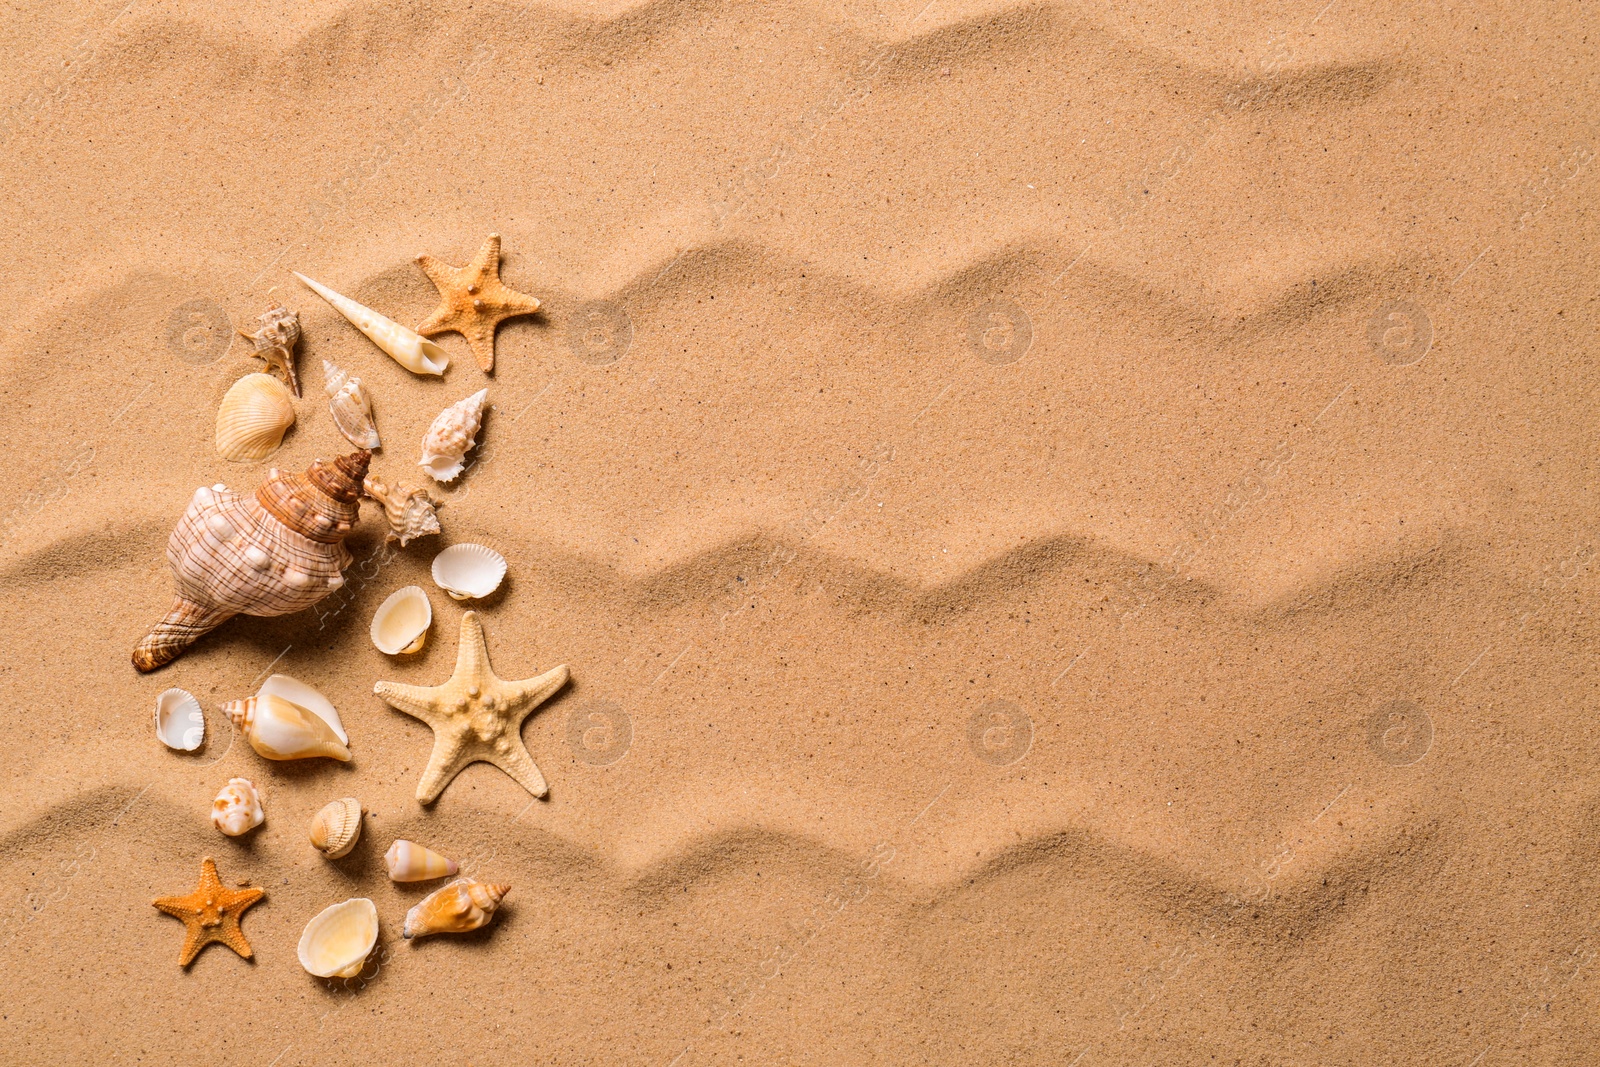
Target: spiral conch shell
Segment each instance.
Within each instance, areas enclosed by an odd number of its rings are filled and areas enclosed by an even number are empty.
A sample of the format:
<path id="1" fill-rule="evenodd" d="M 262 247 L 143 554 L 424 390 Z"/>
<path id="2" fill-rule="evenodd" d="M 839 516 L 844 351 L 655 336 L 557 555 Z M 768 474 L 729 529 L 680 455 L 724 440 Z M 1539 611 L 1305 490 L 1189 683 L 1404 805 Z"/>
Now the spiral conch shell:
<path id="1" fill-rule="evenodd" d="M 366 898 L 353 898 L 324 909 L 307 924 L 298 945 L 297 954 L 305 970 L 315 976 L 325 978 L 348 978 L 357 976 L 376 943 L 379 930 L 377 911 L 373 902 Z"/>
<path id="2" fill-rule="evenodd" d="M 220 484 L 198 489 L 170 538 L 166 554 L 177 584 L 177 597 L 169 612 L 134 649 L 133 663 L 142 673 L 154 670 L 181 656 L 198 638 L 235 615 L 278 616 L 309 608 L 345 583 L 341 571 L 354 561 L 343 542 L 357 520 L 361 486 L 372 454 L 362 450 L 327 462 L 317 459 L 303 475 L 273 470 L 252 497 L 243 497 Z"/>
<path id="3" fill-rule="evenodd" d="M 329 409 L 337 428 L 355 447 L 373 450 L 380 448 L 380 439 L 373 420 L 370 399 L 360 379 L 350 375 L 329 361 L 324 360 L 325 390 L 329 397 Z"/>
<path id="4" fill-rule="evenodd" d="M 444 349 L 415 332 L 297 272 L 295 276 L 321 296 L 379 347 L 407 369 L 420 375 L 442 375 L 448 364 L 448 355 Z"/>
<path id="5" fill-rule="evenodd" d="M 223 709 L 258 754 L 270 760 L 288 760 L 321 757 L 347 762 L 353 757 L 327 722 L 312 711 L 280 697 L 268 693 L 226 703 Z"/>
<path id="6" fill-rule="evenodd" d="M 212 823 L 225 835 L 237 837 L 265 821 L 258 791 L 251 780 L 243 778 L 232 778 L 213 801 L 211 816 Z"/>
<path id="7" fill-rule="evenodd" d="M 260 326 L 254 333 L 238 332 L 253 343 L 254 354 L 266 362 L 269 372 L 281 373 L 283 380 L 297 399 L 301 395 L 294 360 L 294 349 L 301 336 L 301 329 L 297 314 L 274 303 L 258 319 Z"/>
<path id="8" fill-rule="evenodd" d="M 510 890 L 511 885 L 483 883 L 469 878 L 461 878 L 430 894 L 408 911 L 402 933 L 405 939 L 441 933 L 465 933 L 479 928 L 490 922 L 499 903 Z"/>
<path id="9" fill-rule="evenodd" d="M 312 845 L 330 859 L 342 858 L 354 848 L 360 836 L 363 812 L 359 801 L 354 796 L 331 801 L 316 813 L 309 826 L 309 837 Z"/>
<path id="10" fill-rule="evenodd" d="M 215 438 L 216 449 L 222 458 L 235 462 L 261 460 L 280 446 L 283 436 L 296 420 L 289 389 L 275 377 L 264 373 L 253 373 L 240 378 L 226 393 L 217 411 Z"/>
<path id="11" fill-rule="evenodd" d="M 423 439 L 420 465 L 438 482 L 447 483 L 457 478 L 464 468 L 464 456 L 474 447 L 487 397 L 487 389 L 483 389 L 447 408 L 434 420 Z"/>
<path id="12" fill-rule="evenodd" d="M 392 488 L 376 476 L 369 474 L 363 483 L 367 495 L 382 505 L 389 528 L 385 542 L 398 540 L 404 548 L 412 539 L 440 533 L 441 529 L 435 510 L 442 503 L 433 500 L 425 489 L 404 483 L 396 483 Z"/>
<path id="13" fill-rule="evenodd" d="M 459 868 L 456 862 L 412 841 L 397 838 L 384 855 L 390 878 L 396 882 L 408 882 L 423 881 L 456 874 Z"/>

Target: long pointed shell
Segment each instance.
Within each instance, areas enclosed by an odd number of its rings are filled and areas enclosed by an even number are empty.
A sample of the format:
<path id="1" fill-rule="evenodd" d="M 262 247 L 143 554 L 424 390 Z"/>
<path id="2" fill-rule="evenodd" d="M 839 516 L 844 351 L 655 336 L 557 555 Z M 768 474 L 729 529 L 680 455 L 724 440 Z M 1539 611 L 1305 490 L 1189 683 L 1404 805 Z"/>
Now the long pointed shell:
<path id="1" fill-rule="evenodd" d="M 454 599 L 461 600 L 488 596 L 498 588 L 506 573 L 506 561 L 500 553 L 486 546 L 472 543 L 464 543 L 450 546 L 435 557 L 432 566 L 432 575 L 436 583 Z"/>
<path id="2" fill-rule="evenodd" d="M 370 398 L 360 378 L 351 376 L 329 361 L 324 360 L 325 390 L 329 397 L 329 409 L 337 428 L 350 442 L 358 447 L 373 450 L 378 449 L 381 442 L 373 420 Z"/>
<path id="3" fill-rule="evenodd" d="M 297 954 L 304 969 L 314 976 L 325 978 L 350 978 L 359 974 L 366 959 L 376 944 L 379 928 L 377 911 L 373 902 L 366 898 L 353 898 L 326 908 L 308 922 L 298 944 Z"/>
<path id="4" fill-rule="evenodd" d="M 389 528 L 385 542 L 398 540 L 404 548 L 412 539 L 440 533 L 441 529 L 436 513 L 439 502 L 434 501 L 425 489 L 404 483 L 396 483 L 392 488 L 376 476 L 369 474 L 364 482 L 365 493 L 382 506 Z"/>
<path id="5" fill-rule="evenodd" d="M 412 841 L 397 838 L 384 855 L 390 878 L 396 882 L 411 882 L 428 880 L 455 874 L 459 871 L 456 862 Z"/>
<path id="6" fill-rule="evenodd" d="M 261 686 L 256 695 L 270 695 L 280 697 L 309 711 L 323 719 L 342 743 L 348 744 L 348 735 L 337 710 L 330 700 L 315 688 L 290 676 L 282 674 L 272 674 Z"/>
<path id="7" fill-rule="evenodd" d="M 421 375 L 442 375 L 448 364 L 448 354 L 436 343 L 307 277 L 296 272 L 295 276 L 321 296 L 378 346 L 408 370 Z"/>
<path id="8" fill-rule="evenodd" d="M 261 824 L 265 820 L 258 791 L 251 780 L 243 778 L 232 778 L 219 793 L 212 803 L 211 819 L 216 828 L 226 835 L 236 837 Z"/>
<path id="9" fill-rule="evenodd" d="M 388 655 L 401 655 L 415 653 L 423 647 L 432 619 L 431 603 L 424 590 L 417 586 L 407 586 L 390 595 L 377 610 L 371 623 L 370 634 L 373 645 Z"/>
<path id="10" fill-rule="evenodd" d="M 259 327 L 254 333 L 237 332 L 253 342 L 254 355 L 265 361 L 269 371 L 281 373 L 283 380 L 297 399 L 301 395 L 294 360 L 294 348 L 302 334 L 297 314 L 275 303 L 258 317 Z"/>
<path id="11" fill-rule="evenodd" d="M 195 751 L 204 740 L 205 722 L 203 711 L 198 701 L 192 694 L 180 688 L 170 688 L 157 697 L 155 709 L 155 728 L 158 739 L 170 748 L 180 751 Z"/>
<path id="12" fill-rule="evenodd" d="M 474 447 L 487 397 L 487 389 L 483 389 L 447 408 L 434 420 L 422 441 L 422 456 L 419 464 L 438 482 L 447 483 L 458 477 L 464 467 L 464 456 Z"/>
<path id="13" fill-rule="evenodd" d="M 280 760 L 325 757 L 345 762 L 352 758 L 349 751 L 325 721 L 311 711 L 277 696 L 263 695 L 227 703 L 223 708 L 257 753 L 267 759 Z"/>
<path id="14" fill-rule="evenodd" d="M 407 939 L 438 933 L 465 933 L 479 928 L 491 921 L 499 903 L 510 890 L 510 885 L 484 883 L 468 878 L 461 878 L 445 886 L 426 897 L 408 911 L 403 929 L 403 937 Z"/>
<path id="15" fill-rule="evenodd" d="M 240 378 L 226 393 L 217 412 L 215 442 L 219 456 L 231 462 L 262 460 L 279 446 L 284 435 L 295 420 L 293 404 L 288 388 L 276 378 L 264 373 L 253 373 Z"/>
<path id="16" fill-rule="evenodd" d="M 361 804 L 356 798 L 348 797 L 332 801 L 319 810 L 310 823 L 309 836 L 312 845 L 330 859 L 342 858 L 352 850 L 360 837 L 363 814 Z"/>

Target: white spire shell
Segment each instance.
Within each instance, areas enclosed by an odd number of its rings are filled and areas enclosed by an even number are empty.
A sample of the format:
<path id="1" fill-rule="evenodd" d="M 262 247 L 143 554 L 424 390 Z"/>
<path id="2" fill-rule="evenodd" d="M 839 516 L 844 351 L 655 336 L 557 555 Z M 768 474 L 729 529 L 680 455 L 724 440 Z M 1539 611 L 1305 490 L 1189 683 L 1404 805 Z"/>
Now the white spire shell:
<path id="1" fill-rule="evenodd" d="M 295 276 L 321 296 L 379 347 L 407 369 L 419 375 L 442 375 L 448 364 L 448 356 L 443 348 L 413 331 L 295 271 Z"/>
<path id="2" fill-rule="evenodd" d="M 458 477 L 464 468 L 464 456 L 474 447 L 488 393 L 485 388 L 447 408 L 437 416 L 423 438 L 420 465 L 438 482 L 447 483 Z"/>

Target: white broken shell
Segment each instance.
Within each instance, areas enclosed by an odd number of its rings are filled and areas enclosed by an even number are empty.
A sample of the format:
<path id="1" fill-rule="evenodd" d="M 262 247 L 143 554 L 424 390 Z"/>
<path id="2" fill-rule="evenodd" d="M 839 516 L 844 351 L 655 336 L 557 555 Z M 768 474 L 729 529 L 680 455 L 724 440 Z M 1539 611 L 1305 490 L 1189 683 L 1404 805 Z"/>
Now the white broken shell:
<path id="1" fill-rule="evenodd" d="M 457 478 L 464 468 L 464 456 L 474 447 L 488 393 L 486 388 L 446 408 L 436 417 L 423 438 L 420 465 L 438 482 L 447 483 Z"/>
<path id="2" fill-rule="evenodd" d="M 376 944 L 379 926 L 376 907 L 369 898 L 353 898 L 327 908 L 311 919 L 305 928 L 298 944 L 298 957 L 304 969 L 314 976 L 325 978 L 350 978 L 359 974 L 366 959 Z"/>
<path id="3" fill-rule="evenodd" d="M 211 819 L 216 828 L 226 835 L 233 837 L 240 836 L 265 821 L 258 791 L 251 780 L 243 778 L 232 778 L 212 802 Z"/>
<path id="4" fill-rule="evenodd" d="M 448 364 L 448 356 L 444 349 L 413 331 L 295 271 L 295 276 L 321 296 L 379 347 L 407 369 L 420 375 L 442 375 Z"/>
<path id="5" fill-rule="evenodd" d="M 380 606 L 372 620 L 370 633 L 373 644 L 382 652 L 392 655 L 411 654 L 423 648 L 432 619 L 431 604 L 424 590 L 417 586 L 407 586 L 390 595 Z"/>
<path id="6" fill-rule="evenodd" d="M 427 880 L 456 874 L 459 870 L 456 862 L 412 841 L 397 838 L 384 855 L 390 878 L 396 882 L 411 882 Z"/>
<path id="7" fill-rule="evenodd" d="M 284 435 L 296 419 L 289 389 L 281 380 L 259 371 L 242 377 L 229 388 L 219 407 L 216 418 L 215 443 L 218 454 L 224 459 L 237 462 L 263 459 L 278 448 Z"/>
<path id="8" fill-rule="evenodd" d="M 337 710 L 328 698 L 311 686 L 287 675 L 273 674 L 262 684 L 257 695 L 272 695 L 280 697 L 312 712 L 325 721 L 342 743 L 348 744 L 348 736 Z"/>
<path id="9" fill-rule="evenodd" d="M 473 543 L 464 543 L 451 546 L 435 557 L 432 566 L 432 574 L 436 583 L 455 599 L 462 600 L 488 596 L 498 588 L 506 574 L 507 566 L 503 556 L 489 547 Z"/>
<path id="10" fill-rule="evenodd" d="M 359 377 L 351 376 L 329 361 L 324 360 L 325 390 L 329 397 L 329 409 L 336 426 L 346 439 L 359 448 L 374 450 L 380 448 L 380 439 L 373 420 L 370 399 Z"/>
<path id="11" fill-rule="evenodd" d="M 155 708 L 155 729 L 158 739 L 170 748 L 180 751 L 195 751 L 204 740 L 205 722 L 202 708 L 195 696 L 180 688 L 170 688 L 157 697 Z"/>
<path id="12" fill-rule="evenodd" d="M 353 849 L 360 836 L 363 812 L 359 801 L 351 796 L 330 802 L 317 812 L 309 825 L 309 838 L 314 847 L 331 859 L 342 858 Z"/>
<path id="13" fill-rule="evenodd" d="M 396 483 L 392 488 L 376 476 L 369 474 L 364 481 L 364 492 L 382 506 L 389 527 L 385 542 L 398 540 L 404 548 L 412 539 L 440 533 L 441 529 L 435 510 L 441 503 L 433 500 L 426 490 L 404 483 Z"/>

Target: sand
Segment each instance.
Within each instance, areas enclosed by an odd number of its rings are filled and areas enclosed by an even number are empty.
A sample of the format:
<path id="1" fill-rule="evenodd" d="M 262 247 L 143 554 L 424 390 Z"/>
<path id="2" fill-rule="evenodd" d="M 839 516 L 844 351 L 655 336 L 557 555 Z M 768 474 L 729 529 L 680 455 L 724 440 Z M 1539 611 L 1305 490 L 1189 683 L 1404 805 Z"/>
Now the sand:
<path id="1" fill-rule="evenodd" d="M 643 5 L 115 3 L 9 6 L 0 118 L 4 271 L 0 708 L 9 760 L 0 810 L 0 1004 L 8 1062 L 315 1064 L 1581 1064 L 1599 1043 L 1597 880 L 1595 344 L 1595 25 L 1580 6 L 1328 3 L 1069 5 L 647 3 Z M 325 357 L 367 381 L 385 443 L 373 470 L 414 479 L 419 436 L 440 408 L 488 384 L 491 407 L 472 470 L 442 495 L 444 534 L 386 555 L 375 513 L 364 508 L 347 589 L 311 613 L 230 622 L 160 674 L 137 676 L 127 656 L 170 599 L 164 541 L 197 485 L 252 489 L 267 472 L 345 450 L 318 390 Z M 568 663 L 573 682 L 529 720 L 522 736 L 551 785 L 541 802 L 489 765 L 471 766 L 427 809 L 413 799 L 432 734 L 371 694 L 374 681 L 443 682 L 466 606 L 481 610 L 496 671 L 517 679 Z M 411 377 L 291 277 L 298 270 L 410 325 L 436 306 L 417 253 L 465 264 L 490 231 L 503 234 L 505 282 L 545 301 L 546 314 L 502 326 L 492 379 L 452 334 L 444 380 Z M 268 461 L 229 465 L 212 448 L 216 401 L 255 362 L 235 338 L 274 299 L 302 315 L 298 425 Z M 235 738 L 218 708 L 279 670 L 321 687 L 341 709 L 355 760 L 268 764 Z M 458 940 L 400 941 L 403 914 L 429 887 L 391 885 L 380 856 L 404 835 L 514 889 L 490 929 Z M 203 856 L 268 894 L 243 920 L 254 962 L 215 945 L 180 970 L 181 927 L 149 901 L 193 888 Z M 311 915 L 352 895 L 376 901 L 383 935 L 361 978 L 330 984 L 301 971 L 294 945 Z M 473 606 L 444 597 L 428 576 L 437 549 L 468 540 L 496 546 L 511 562 L 504 590 Z M 371 647 L 367 622 L 390 591 L 429 588 L 436 620 L 426 651 L 402 663 Z M 206 704 L 207 744 L 187 757 L 156 744 L 150 708 L 173 685 Z M 349 794 L 371 813 L 355 854 L 330 864 L 304 838 L 315 809 Z M 210 827 L 208 802 L 236 774 L 261 784 L 267 823 L 238 841 Z"/>

